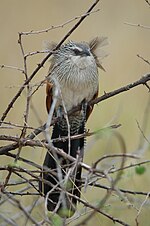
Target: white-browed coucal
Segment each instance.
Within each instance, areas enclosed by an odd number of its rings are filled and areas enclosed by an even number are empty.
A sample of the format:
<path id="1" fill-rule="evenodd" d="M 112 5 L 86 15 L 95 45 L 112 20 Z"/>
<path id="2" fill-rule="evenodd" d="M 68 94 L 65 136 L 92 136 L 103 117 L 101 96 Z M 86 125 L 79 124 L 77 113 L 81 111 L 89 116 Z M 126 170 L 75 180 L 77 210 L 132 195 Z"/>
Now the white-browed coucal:
<path id="1" fill-rule="evenodd" d="M 49 114 L 54 98 L 58 98 L 57 99 L 54 113 L 56 117 L 61 115 L 63 112 L 67 112 L 71 110 L 76 106 L 80 105 L 81 109 L 67 116 L 63 115 L 54 125 L 51 139 L 61 138 L 85 133 L 85 123 L 94 108 L 86 103 L 97 97 L 99 89 L 99 82 L 98 67 L 103 68 L 99 60 L 101 56 L 101 52 L 99 48 L 106 44 L 106 37 L 96 38 L 89 42 L 77 42 L 71 41 L 61 46 L 58 50 L 54 51 L 53 55 L 51 59 L 51 64 L 47 81 L 46 94 L 46 107 Z M 75 210 L 77 201 L 75 196 L 80 197 L 81 187 L 81 167 L 77 163 L 73 165 L 67 160 L 58 155 L 47 152 L 43 165 L 47 167 L 51 170 L 52 174 L 46 172 L 41 174 L 41 176 L 44 180 L 39 185 L 40 191 L 46 195 L 48 194 L 47 207 L 49 211 L 54 211 L 62 215 L 62 212 L 67 210 L 67 217 L 71 216 Z M 57 142 L 53 142 L 53 145 L 57 148 L 61 149 L 70 155 L 75 158 L 80 157 L 80 162 L 83 157 L 84 149 L 84 138 L 71 139 L 69 143 L 69 138 L 65 140 L 61 140 Z M 58 89 L 60 94 L 56 97 L 55 94 L 56 89 Z M 45 179 L 50 183 L 43 183 Z M 70 192 L 73 196 L 69 195 Z"/>

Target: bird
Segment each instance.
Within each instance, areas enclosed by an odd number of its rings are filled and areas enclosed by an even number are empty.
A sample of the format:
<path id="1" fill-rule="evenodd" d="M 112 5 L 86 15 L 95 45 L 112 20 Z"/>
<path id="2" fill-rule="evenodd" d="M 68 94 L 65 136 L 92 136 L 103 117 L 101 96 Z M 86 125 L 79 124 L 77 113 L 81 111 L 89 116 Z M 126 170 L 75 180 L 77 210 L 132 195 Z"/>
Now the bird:
<path id="1" fill-rule="evenodd" d="M 82 184 L 81 179 L 81 173 L 82 169 L 80 164 L 76 163 L 79 161 L 82 162 L 84 154 L 85 138 L 83 137 L 75 139 L 71 139 L 72 136 L 83 134 L 86 130 L 85 125 L 94 107 L 88 104 L 91 101 L 97 98 L 99 90 L 99 73 L 98 68 L 105 70 L 102 65 L 100 59 L 106 55 L 101 54 L 100 48 L 107 44 L 107 37 L 97 37 L 88 42 L 82 41 L 83 42 L 69 41 L 62 45 L 57 49 L 53 51 L 52 57 L 46 84 L 46 106 L 48 114 L 50 113 L 52 105 L 55 99 L 54 113 L 53 117 L 59 118 L 54 125 L 51 138 L 54 147 L 61 149 L 66 153 L 78 160 L 74 165 L 69 160 L 65 159 L 59 154 L 47 152 L 44 161 L 43 166 L 51 170 L 52 173 L 43 171 L 40 176 L 42 179 L 39 183 L 39 189 L 45 196 L 48 195 L 47 202 L 47 207 L 48 211 L 54 211 L 62 217 L 70 217 L 75 213 L 77 204 L 77 197 L 80 197 Z M 80 109 L 68 115 L 68 112 L 72 110 L 75 106 L 80 106 Z M 51 42 L 49 50 L 55 49 L 56 44 Z M 69 137 L 66 140 L 60 139 L 65 137 Z M 44 181 L 48 181 L 49 183 L 44 183 Z M 56 95 L 56 90 L 58 91 L 57 96 Z"/>

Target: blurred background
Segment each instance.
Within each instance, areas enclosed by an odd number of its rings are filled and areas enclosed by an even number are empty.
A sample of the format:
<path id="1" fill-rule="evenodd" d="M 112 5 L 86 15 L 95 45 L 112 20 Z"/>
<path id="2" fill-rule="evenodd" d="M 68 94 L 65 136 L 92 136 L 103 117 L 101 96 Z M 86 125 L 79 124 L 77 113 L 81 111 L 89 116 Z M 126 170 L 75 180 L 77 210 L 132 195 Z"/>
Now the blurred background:
<path id="1" fill-rule="evenodd" d="M 124 23 L 139 24 L 149 26 L 150 13 L 148 4 L 143 0 L 129 0 L 123 1 L 117 0 L 113 1 L 103 0 L 97 5 L 96 9 L 100 8 L 100 11 L 89 16 L 68 39 L 79 41 L 87 41 L 97 36 L 104 36 L 108 37 L 109 45 L 103 49 L 110 55 L 103 62 L 103 66 L 107 72 L 99 71 L 100 77 L 100 95 L 136 81 L 149 71 L 149 66 L 136 55 L 138 54 L 150 61 L 150 49 L 149 45 L 150 35 L 150 29 L 134 26 L 130 26 Z M 42 30 L 54 26 L 62 24 L 75 17 L 85 13 L 93 1 L 89 0 L 30 0 L 11 0 L 0 1 L 0 27 L 1 31 L 0 40 L 0 65 L 11 65 L 19 68 L 23 68 L 23 59 L 18 41 L 18 32 L 36 30 Z M 94 108 L 94 112 L 88 122 L 87 127 L 91 132 L 108 126 L 114 124 L 121 124 L 122 126 L 116 130 L 122 135 L 127 148 L 127 152 L 141 154 L 141 160 L 128 160 L 128 164 L 136 163 L 150 158 L 150 149 L 148 146 L 139 153 L 140 139 L 141 133 L 136 121 L 142 126 L 144 116 L 144 112 L 147 105 L 149 96 L 148 89 L 144 86 L 140 86 L 127 92 L 125 92 L 100 103 Z M 120 153 L 121 151 L 117 140 L 112 133 L 108 133 L 103 136 L 88 138 L 84 160 L 87 164 L 91 164 L 105 154 Z M 23 73 L 12 69 L 2 68 L 0 71 L 0 115 L 3 113 L 11 99 L 15 95 L 25 79 Z M 106 212 L 125 221 L 130 225 L 135 225 L 135 218 L 139 207 L 144 200 L 145 196 L 127 197 L 129 203 L 121 202 L 120 198 L 114 195 L 108 200 Z M 48 32 L 36 35 L 31 35 L 23 36 L 23 45 L 26 53 L 43 50 L 45 41 L 52 41 L 59 42 L 76 21 L 75 21 L 61 28 L 55 29 Z M 143 191 L 148 192 L 150 185 L 148 171 L 150 164 L 145 164 L 146 172 L 142 175 L 137 175 L 134 168 L 125 171 L 117 187 L 135 191 Z M 42 86 L 33 97 L 30 111 L 28 124 L 35 128 L 43 124 L 47 120 L 47 115 L 45 105 L 45 86 Z M 23 125 L 24 120 L 23 115 L 25 110 L 26 98 L 26 91 L 24 91 L 11 110 L 5 121 L 21 125 Z M 42 165 L 45 154 L 45 150 L 27 148 L 24 147 L 20 155 Z M 103 196 L 105 191 L 100 189 L 89 188 L 86 193 L 83 193 L 87 200 L 94 203 Z M 38 54 L 28 58 L 27 63 L 29 76 L 36 66 L 44 58 L 45 54 Z M 95 215 L 86 225 L 100 225 L 105 226 L 112 225 L 114 223 L 100 215 Z M 139 218 L 140 225 L 148 225 L 150 207 L 148 201 L 143 208 Z M 36 84 L 46 77 L 49 65 L 48 61 L 31 82 L 32 85 Z M 17 208 L 14 208 L 11 204 L 7 203 L 1 211 L 7 217 L 11 216 L 17 212 Z M 20 129 L 1 129 L 0 134 L 20 136 Z M 33 213 L 37 220 L 41 219 L 44 213 L 43 209 L 44 203 L 43 203 L 35 209 Z M 28 206 L 35 197 L 27 197 L 20 198 L 24 205 Z M 0 161 L 1 166 L 12 162 L 13 159 L 1 156 Z M 146 122 L 147 128 L 144 132 L 147 137 L 150 135 L 150 122 L 148 116 Z M 0 182 L 5 179 L 7 172 L 0 172 Z M 104 168 L 113 163 L 105 161 L 100 167 Z M 24 225 L 24 219 L 17 218 L 18 225 Z M 1 146 L 9 143 L 1 142 Z M 3 219 L 0 222 L 3 226 Z M 12 182 L 15 179 L 11 177 Z M 42 135 L 37 138 L 41 139 Z M 73 221 L 70 225 L 74 225 Z"/>

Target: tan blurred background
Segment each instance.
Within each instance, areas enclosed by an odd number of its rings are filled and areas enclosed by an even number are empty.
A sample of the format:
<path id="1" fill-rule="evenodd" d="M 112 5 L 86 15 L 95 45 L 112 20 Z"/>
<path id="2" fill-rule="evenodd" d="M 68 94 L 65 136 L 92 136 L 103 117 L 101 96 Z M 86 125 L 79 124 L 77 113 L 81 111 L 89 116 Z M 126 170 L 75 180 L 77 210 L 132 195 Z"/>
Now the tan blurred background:
<path id="1" fill-rule="evenodd" d="M 102 62 L 106 72 L 100 71 L 100 96 L 105 92 L 111 91 L 134 81 L 138 79 L 149 71 L 149 66 L 136 56 L 138 54 L 149 60 L 150 46 L 149 47 L 150 34 L 150 30 L 134 26 L 125 25 L 126 21 L 134 24 L 149 25 L 150 17 L 149 7 L 144 0 L 128 0 L 124 1 L 118 0 L 112 1 L 102 0 L 96 8 L 100 8 L 100 12 L 90 15 L 69 38 L 78 41 L 83 40 L 87 41 L 96 36 L 107 36 L 109 40 L 109 46 L 104 49 L 110 55 Z M 21 0 L 5 1 L 0 0 L 0 64 L 12 65 L 21 68 L 23 67 L 23 60 L 18 42 L 18 32 L 34 30 L 41 30 L 51 26 L 62 24 L 70 19 L 82 14 L 88 9 L 92 1 L 88 0 L 39 0 L 25 1 Z M 122 135 L 126 143 L 128 153 L 135 151 L 138 148 L 140 132 L 137 125 L 136 120 L 142 125 L 143 116 L 149 95 L 148 91 L 144 86 L 140 86 L 103 102 L 96 106 L 93 114 L 89 121 L 87 126 L 91 131 L 102 128 L 115 123 L 121 123 L 122 125 L 118 130 Z M 17 71 L 10 69 L 0 69 L 0 114 L 1 116 L 10 101 L 24 81 L 24 75 Z M 87 151 L 85 154 L 85 162 L 90 164 L 100 157 L 105 154 L 116 153 L 120 151 L 116 140 L 108 134 L 95 142 L 94 138 L 88 139 Z M 43 41 L 54 41 L 59 42 L 66 33 L 73 25 L 73 22 L 63 28 L 56 29 L 49 32 L 37 35 L 23 36 L 23 43 L 26 53 L 39 50 L 43 50 Z M 130 200 L 133 205 L 129 210 L 127 203 L 122 204 L 120 200 L 116 201 L 115 197 L 107 204 L 112 204 L 107 211 L 111 214 L 126 221 L 127 213 L 129 217 L 127 222 L 131 225 L 135 225 L 135 219 L 137 212 L 136 207 L 139 207 L 144 198 L 138 197 L 140 202 L 133 202 L 136 200 Z M 35 128 L 46 121 L 45 96 L 45 87 L 41 87 L 31 100 L 38 117 L 31 108 L 29 120 L 29 125 Z M 120 185 L 123 188 L 139 191 L 148 191 L 150 186 L 149 176 L 147 172 L 141 176 L 136 175 L 134 169 L 125 172 Z M 5 120 L 19 124 L 23 124 L 23 115 L 25 108 L 26 93 L 24 91 Z M 45 154 L 44 150 L 23 148 L 22 155 L 41 164 Z M 28 74 L 30 75 L 38 63 L 43 59 L 44 54 L 33 56 L 28 59 Z M 113 223 L 98 215 L 91 220 L 88 225 L 113 225 Z M 140 218 L 141 225 L 147 225 L 150 208 L 148 204 L 143 209 Z M 44 68 L 39 72 L 31 83 L 33 84 L 43 79 L 47 74 L 48 67 L 49 63 L 46 63 Z M 97 194 L 94 189 L 89 190 L 86 197 L 90 201 L 97 202 Z M 0 133 L 18 135 L 20 134 L 20 130 L 0 130 Z M 4 165 L 14 160 L 2 156 L 0 160 L 0 165 Z M 143 154 L 141 161 L 150 157 L 147 149 Z M 42 207 L 36 210 L 35 215 L 40 219 L 40 213 Z M 6 174 L 0 172 L 0 180 L 4 179 Z M 145 133 L 148 137 L 150 127 L 148 127 Z M 10 206 L 10 213 L 15 210 Z M 29 202 L 23 199 L 25 204 Z M 99 198 L 101 190 L 99 189 Z M 148 172 L 148 165 L 146 165 L 147 170 Z M 128 162 L 136 162 L 132 160 Z"/>

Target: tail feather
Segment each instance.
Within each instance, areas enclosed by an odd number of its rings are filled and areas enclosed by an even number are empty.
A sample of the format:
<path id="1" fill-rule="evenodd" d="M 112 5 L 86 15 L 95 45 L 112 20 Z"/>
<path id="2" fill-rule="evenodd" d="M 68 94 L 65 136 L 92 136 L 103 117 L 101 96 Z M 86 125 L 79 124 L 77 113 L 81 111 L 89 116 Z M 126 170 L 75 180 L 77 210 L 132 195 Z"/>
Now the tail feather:
<path id="1" fill-rule="evenodd" d="M 66 195 L 65 191 L 61 192 L 60 188 L 62 187 L 56 185 L 61 183 L 60 179 L 62 177 L 64 181 L 65 176 L 67 173 L 68 169 L 71 164 L 68 160 L 64 160 L 60 155 L 54 156 L 51 154 L 47 153 L 43 165 L 54 171 L 56 176 L 46 173 L 44 173 L 40 176 L 52 184 L 50 185 L 41 182 L 39 183 L 39 187 L 40 191 L 44 193 L 45 195 L 49 192 L 48 200 L 47 205 L 48 210 L 50 211 L 57 210 L 55 211 L 61 214 L 61 211 L 65 208 L 69 210 L 71 210 L 70 213 L 69 218 L 75 211 L 75 209 L 77 201 L 73 196 L 72 198 L 68 196 L 68 192 L 76 196 L 80 197 L 81 185 L 81 167 L 79 166 L 74 170 L 73 171 L 68 180 L 67 185 L 65 185 L 67 191 Z M 70 155 L 76 158 L 78 153 L 83 158 L 84 138 L 80 138 L 80 139 L 71 140 L 70 143 Z M 60 137 L 66 136 L 67 134 L 67 130 L 66 133 L 60 129 L 59 125 L 56 123 L 53 129 L 52 138 L 53 139 Z M 64 141 L 60 141 L 53 143 L 55 147 L 59 148 L 68 153 L 68 140 Z M 79 133 L 83 133 L 84 131 L 84 123 L 80 128 Z M 60 170 L 58 173 L 58 161 L 61 167 L 61 176 L 57 174 L 60 173 Z M 54 189 L 54 186 L 58 188 Z"/>

